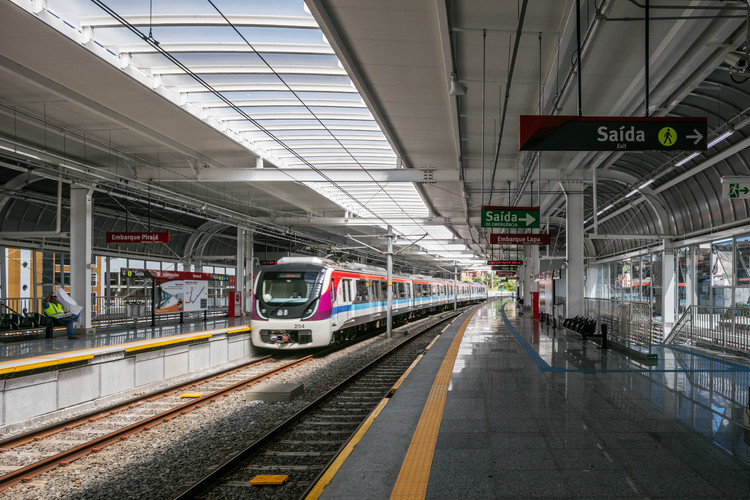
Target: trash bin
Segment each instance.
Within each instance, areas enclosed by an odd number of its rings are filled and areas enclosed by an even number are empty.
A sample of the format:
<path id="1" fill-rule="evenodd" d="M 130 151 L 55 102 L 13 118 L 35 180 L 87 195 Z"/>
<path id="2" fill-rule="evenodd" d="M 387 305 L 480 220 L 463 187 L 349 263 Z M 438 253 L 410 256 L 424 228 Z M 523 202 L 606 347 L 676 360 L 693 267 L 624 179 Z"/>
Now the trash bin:
<path id="1" fill-rule="evenodd" d="M 130 301 L 131 302 L 126 302 L 125 306 L 126 316 L 131 318 L 136 317 L 144 317 L 146 314 L 146 305 L 144 302 L 140 302 Z"/>

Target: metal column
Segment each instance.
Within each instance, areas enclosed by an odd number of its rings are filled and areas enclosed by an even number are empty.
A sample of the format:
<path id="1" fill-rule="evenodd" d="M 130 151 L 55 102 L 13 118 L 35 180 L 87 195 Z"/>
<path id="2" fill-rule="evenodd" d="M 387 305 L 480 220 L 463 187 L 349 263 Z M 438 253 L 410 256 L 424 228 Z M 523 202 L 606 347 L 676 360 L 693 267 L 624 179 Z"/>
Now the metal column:
<path id="1" fill-rule="evenodd" d="M 239 314 L 242 315 L 245 309 L 246 293 L 246 281 L 245 277 L 246 273 L 245 268 L 246 259 L 245 254 L 245 229 L 238 226 L 237 229 L 236 264 L 235 281 L 235 302 L 239 296 L 241 310 Z"/>
<path id="2" fill-rule="evenodd" d="M 572 317 L 583 313 L 583 303 L 584 285 L 583 281 L 584 271 L 584 227 L 583 222 L 584 218 L 583 191 L 584 186 L 582 182 L 567 182 L 561 185 L 566 197 L 567 218 L 566 223 L 567 266 L 566 273 L 566 317 Z"/>
<path id="3" fill-rule="evenodd" d="M 389 224 L 387 231 L 387 269 L 387 337 L 389 340 L 392 336 L 392 275 L 393 241 L 394 234 L 391 226 Z"/>
<path id="4" fill-rule="evenodd" d="M 91 327 L 92 318 L 91 289 L 92 243 L 92 191 L 88 186 L 72 185 L 70 191 L 70 243 L 71 296 L 83 309 L 77 322 L 87 328 Z"/>

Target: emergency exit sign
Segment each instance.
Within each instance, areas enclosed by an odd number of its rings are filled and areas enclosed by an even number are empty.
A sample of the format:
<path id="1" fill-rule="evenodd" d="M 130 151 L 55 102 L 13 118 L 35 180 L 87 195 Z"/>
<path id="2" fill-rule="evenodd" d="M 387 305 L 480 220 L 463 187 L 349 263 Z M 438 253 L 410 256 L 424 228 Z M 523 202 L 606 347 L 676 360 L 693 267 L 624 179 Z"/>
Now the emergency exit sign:
<path id="1" fill-rule="evenodd" d="M 727 198 L 750 198 L 750 177 L 746 176 L 726 176 L 721 178 L 722 190 L 722 197 Z"/>
<path id="2" fill-rule="evenodd" d="M 483 206 L 481 212 L 481 227 L 494 228 L 512 228 L 516 229 L 527 228 L 539 228 L 539 207 L 491 206 Z"/>

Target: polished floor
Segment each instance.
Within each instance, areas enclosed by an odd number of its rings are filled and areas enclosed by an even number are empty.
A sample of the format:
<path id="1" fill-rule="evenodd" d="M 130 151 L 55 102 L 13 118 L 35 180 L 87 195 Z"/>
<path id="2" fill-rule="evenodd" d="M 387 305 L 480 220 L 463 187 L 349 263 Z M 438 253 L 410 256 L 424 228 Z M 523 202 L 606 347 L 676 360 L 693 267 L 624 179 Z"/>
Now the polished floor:
<path id="1" fill-rule="evenodd" d="M 204 321 L 197 321 L 159 325 L 154 327 L 146 326 L 149 322 L 145 321 L 135 326 L 129 325 L 120 329 L 114 328 L 103 330 L 90 334 L 80 332 L 76 334 L 80 339 L 74 340 L 67 338 L 64 329 L 58 329 L 52 339 L 40 337 L 23 340 L 14 339 L 10 341 L 0 343 L 0 362 L 17 360 L 94 348 L 115 346 L 128 343 L 185 334 L 248 326 L 250 322 L 249 318 L 223 318 Z"/>
<path id="2" fill-rule="evenodd" d="M 453 367 L 431 459 L 427 463 L 426 489 L 410 498 L 640 498 L 750 498 L 750 420 L 747 409 L 750 386 L 750 362 L 681 346 L 656 346 L 653 351 L 660 359 L 653 366 L 640 363 L 615 350 L 605 350 L 576 336 L 515 314 L 511 303 L 492 302 L 479 310 L 467 323 Z M 460 330 L 460 320 L 445 331 L 391 399 L 323 493 L 322 498 L 402 498 L 396 482 L 413 480 L 401 470 L 413 446 L 423 446 L 415 436 L 434 391 L 434 382 L 451 343 Z"/>

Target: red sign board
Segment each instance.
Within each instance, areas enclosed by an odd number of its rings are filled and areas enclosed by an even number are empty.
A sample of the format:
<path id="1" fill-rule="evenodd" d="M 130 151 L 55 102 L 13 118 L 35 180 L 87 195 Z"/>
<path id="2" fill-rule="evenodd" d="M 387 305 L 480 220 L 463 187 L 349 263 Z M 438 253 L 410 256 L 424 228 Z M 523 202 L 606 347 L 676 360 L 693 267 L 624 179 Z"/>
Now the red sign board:
<path id="1" fill-rule="evenodd" d="M 106 232 L 106 243 L 137 243 L 170 243 L 170 232 Z"/>
<path id="2" fill-rule="evenodd" d="M 260 263 L 260 265 L 273 265 L 277 264 L 277 260 L 261 260 Z"/>
<path id="3" fill-rule="evenodd" d="M 507 233 L 505 234 L 490 234 L 490 244 L 505 244 L 528 245 L 550 245 L 550 234 L 515 234 Z"/>
<path id="4" fill-rule="evenodd" d="M 491 260 L 487 262 L 487 264 L 492 266 L 497 265 L 502 265 L 509 266 L 507 265 L 519 266 L 523 265 L 523 261 L 521 260 Z"/>

